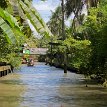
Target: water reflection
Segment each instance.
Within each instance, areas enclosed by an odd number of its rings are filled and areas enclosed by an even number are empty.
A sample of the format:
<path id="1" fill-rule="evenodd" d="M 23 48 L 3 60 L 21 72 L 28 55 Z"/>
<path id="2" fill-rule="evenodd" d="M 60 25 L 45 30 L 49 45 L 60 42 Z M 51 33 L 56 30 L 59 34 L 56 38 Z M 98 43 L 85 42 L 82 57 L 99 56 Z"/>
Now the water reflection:
<path id="1" fill-rule="evenodd" d="M 19 97 L 22 95 L 25 90 L 24 86 L 22 84 L 21 86 L 20 75 L 18 74 L 11 74 L 5 77 L 0 78 L 0 107 L 19 107 L 20 103 L 23 101 L 23 97 Z"/>
<path id="2" fill-rule="evenodd" d="M 85 87 L 85 83 L 84 76 L 77 74 L 68 72 L 68 74 L 63 74 L 63 70 L 56 68 L 48 66 L 42 63 L 38 63 L 36 66 L 32 67 L 22 66 L 20 71 L 2 78 L 0 78 L 0 107 L 107 107 L 106 101 L 107 99 L 107 89 L 102 87 L 101 85 L 97 85 L 93 82 L 92 81 L 88 83 L 88 87 Z"/>

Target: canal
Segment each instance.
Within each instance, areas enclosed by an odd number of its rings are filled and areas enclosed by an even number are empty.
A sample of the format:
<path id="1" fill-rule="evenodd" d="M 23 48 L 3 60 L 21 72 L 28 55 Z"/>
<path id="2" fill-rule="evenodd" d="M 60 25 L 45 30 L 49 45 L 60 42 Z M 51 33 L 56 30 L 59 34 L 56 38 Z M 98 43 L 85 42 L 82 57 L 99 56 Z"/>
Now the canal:
<path id="1" fill-rule="evenodd" d="M 97 84 L 91 81 L 88 82 L 88 87 L 85 87 L 86 83 L 86 82 L 83 75 L 68 72 L 68 74 L 64 74 L 62 69 L 57 68 L 48 66 L 43 63 L 38 63 L 33 67 L 28 67 L 25 65 L 22 66 L 18 71 L 1 78 L 0 79 L 0 107 L 107 107 L 107 88 L 102 87 L 100 84 Z"/>

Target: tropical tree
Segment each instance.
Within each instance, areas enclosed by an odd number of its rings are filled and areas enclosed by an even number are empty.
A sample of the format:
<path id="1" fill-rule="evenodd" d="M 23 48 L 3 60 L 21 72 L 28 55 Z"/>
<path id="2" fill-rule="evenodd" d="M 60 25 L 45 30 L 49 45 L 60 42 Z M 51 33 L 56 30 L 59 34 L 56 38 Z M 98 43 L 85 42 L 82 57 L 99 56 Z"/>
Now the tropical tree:
<path id="1" fill-rule="evenodd" d="M 81 13 L 83 9 L 85 4 L 88 8 L 86 9 L 89 9 L 91 7 L 97 7 L 97 5 L 99 1 L 100 0 L 66 0 L 66 14 L 68 18 L 73 12 L 76 18 L 80 13 L 81 15 Z"/>
<path id="2" fill-rule="evenodd" d="M 65 8 L 66 12 L 67 19 L 72 13 L 74 16 L 71 27 L 72 27 L 72 34 L 75 35 L 76 31 L 76 26 L 77 28 L 79 24 L 80 26 L 84 20 L 85 17 L 83 16 L 85 16 L 83 12 L 84 8 L 87 7 L 87 11 L 86 9 L 87 13 L 89 13 L 88 10 L 90 7 L 97 7 L 97 5 L 99 1 L 100 0 L 66 0 Z"/>
<path id="3" fill-rule="evenodd" d="M 89 12 L 90 12 L 89 17 L 88 15 L 87 20 L 84 26 L 90 41 L 91 41 L 91 46 L 92 50 L 90 59 L 89 70 L 91 73 L 95 73 L 97 75 L 102 75 L 106 77 L 107 79 L 106 75 L 107 77 L 107 71 L 106 73 L 107 67 L 107 56 L 106 58 L 107 50 L 106 52 L 107 48 L 106 50 L 107 46 L 107 37 L 106 35 L 107 31 L 106 33 L 107 29 L 107 11 L 106 13 L 107 5 L 107 0 L 102 0 L 97 8 L 91 8 Z"/>
<path id="4" fill-rule="evenodd" d="M 52 12 L 52 15 L 48 23 L 47 24 L 49 28 L 54 36 L 57 36 L 58 39 L 58 37 L 61 38 L 62 32 L 62 17 L 61 8 L 62 7 L 58 6 L 55 11 L 56 12 Z"/>

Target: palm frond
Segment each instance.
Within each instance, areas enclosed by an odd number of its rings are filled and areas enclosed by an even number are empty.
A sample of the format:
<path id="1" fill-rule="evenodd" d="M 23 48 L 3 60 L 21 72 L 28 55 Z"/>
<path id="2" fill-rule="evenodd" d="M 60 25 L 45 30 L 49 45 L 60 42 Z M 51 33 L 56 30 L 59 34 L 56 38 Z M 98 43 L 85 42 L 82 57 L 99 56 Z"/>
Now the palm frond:
<path id="1" fill-rule="evenodd" d="M 11 43 L 15 44 L 16 43 L 16 39 L 11 27 L 0 17 L 0 27 L 6 35 L 7 41 L 9 41 Z"/>
<path id="2" fill-rule="evenodd" d="M 21 40 L 18 38 L 22 38 L 23 37 L 24 39 L 25 35 L 22 33 L 21 29 L 18 24 L 17 19 L 10 14 L 6 11 L 1 8 L 0 7 L 0 11 L 1 23 L 0 21 L 1 25 L 2 26 L 0 26 L 4 32 L 5 33 L 6 33 L 8 37 L 9 35 L 10 40 L 12 39 L 13 42 L 13 38 L 17 41 Z M 10 32 L 13 34 L 10 35 L 11 34 L 6 32 Z"/>
<path id="3" fill-rule="evenodd" d="M 21 6 L 23 10 L 24 11 L 25 11 L 27 17 L 30 21 L 31 23 L 37 31 L 37 32 L 41 34 L 41 35 L 52 36 L 52 34 L 43 20 L 40 16 L 38 12 L 37 11 L 28 0 L 26 0 L 23 2 L 20 0 L 19 3 Z"/>

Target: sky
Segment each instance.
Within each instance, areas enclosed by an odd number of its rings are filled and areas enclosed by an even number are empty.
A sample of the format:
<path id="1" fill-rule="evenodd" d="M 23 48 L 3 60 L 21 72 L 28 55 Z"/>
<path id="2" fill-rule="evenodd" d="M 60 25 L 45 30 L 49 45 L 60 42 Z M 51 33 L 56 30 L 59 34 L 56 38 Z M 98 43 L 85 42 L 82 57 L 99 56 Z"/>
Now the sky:
<path id="1" fill-rule="evenodd" d="M 61 5 L 61 0 L 44 0 L 46 1 L 38 0 L 33 0 L 32 5 L 33 3 L 33 5 L 37 10 L 40 14 L 40 15 L 43 19 L 45 22 L 46 24 L 50 19 L 52 14 L 52 10 L 54 12 L 57 7 L 57 6 Z M 71 20 L 70 22 L 71 18 L 75 17 L 72 15 L 71 16 L 66 22 L 65 20 L 65 24 L 68 26 L 70 26 L 70 24 Z M 35 28 L 32 26 L 30 22 L 29 23 L 32 30 L 33 31 L 35 32 Z M 83 9 L 85 10 L 84 13 L 87 13 L 85 11 L 87 10 Z M 35 34 L 37 34 L 36 32 Z"/>
<path id="2" fill-rule="evenodd" d="M 51 14 L 52 12 L 50 11 L 55 11 L 55 9 L 59 4 L 60 6 L 60 0 L 48 0 L 44 1 L 38 0 L 33 0 L 33 6 L 37 9 L 41 16 L 44 20 L 46 22 L 48 22 L 51 16 Z"/>
<path id="3" fill-rule="evenodd" d="M 54 12 L 56 8 L 60 5 L 61 5 L 61 0 L 44 0 L 46 1 L 38 0 L 33 0 L 33 4 L 32 2 L 33 5 L 37 10 L 40 14 L 40 15 L 43 19 L 45 22 L 46 23 L 50 20 L 52 13 L 53 12 Z M 30 26 L 32 30 L 32 32 L 33 30 L 36 37 L 37 32 L 36 32 L 34 27 L 31 25 L 30 21 L 28 21 Z M 69 21 L 69 20 L 65 22 L 67 26 L 68 25 L 70 24 Z M 37 36 L 38 36 L 38 35 L 37 34 Z"/>
<path id="4" fill-rule="evenodd" d="M 33 3 L 32 3 L 35 8 L 36 8 L 40 15 L 43 19 L 45 22 L 46 23 L 49 21 L 52 14 L 52 10 L 54 12 L 57 6 L 60 5 L 61 5 L 60 2 L 60 0 L 48 0 L 44 1 L 38 0 L 33 0 Z M 30 27 L 34 33 L 35 37 L 36 37 L 40 38 L 38 37 L 42 38 L 41 37 L 37 32 L 33 26 L 28 19 L 28 22 L 30 26 Z"/>

